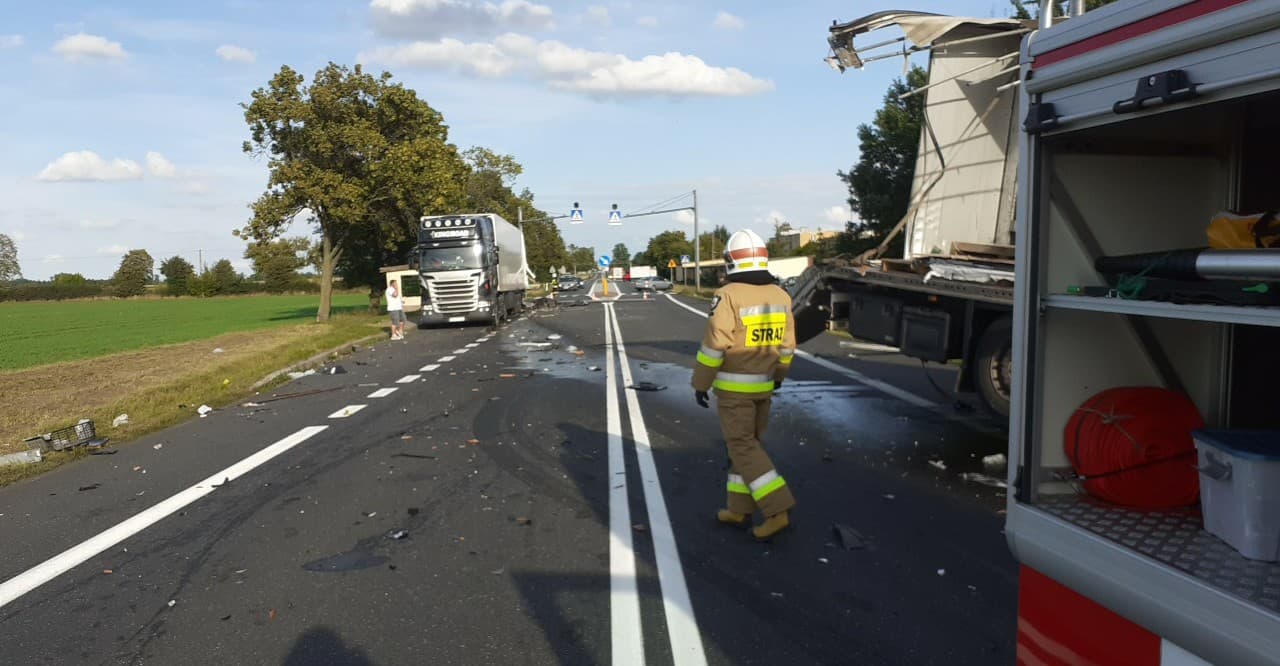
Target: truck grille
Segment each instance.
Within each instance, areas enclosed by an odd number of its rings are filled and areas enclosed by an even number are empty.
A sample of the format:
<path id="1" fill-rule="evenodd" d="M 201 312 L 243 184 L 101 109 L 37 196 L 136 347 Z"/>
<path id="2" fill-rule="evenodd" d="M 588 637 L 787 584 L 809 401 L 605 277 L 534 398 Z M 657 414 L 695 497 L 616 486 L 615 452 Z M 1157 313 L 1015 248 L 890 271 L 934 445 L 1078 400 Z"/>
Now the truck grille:
<path id="1" fill-rule="evenodd" d="M 452 280 L 431 279 L 427 281 L 430 301 L 434 306 L 437 312 L 444 314 L 467 313 L 476 311 L 478 303 L 478 276 L 469 278 Z"/>

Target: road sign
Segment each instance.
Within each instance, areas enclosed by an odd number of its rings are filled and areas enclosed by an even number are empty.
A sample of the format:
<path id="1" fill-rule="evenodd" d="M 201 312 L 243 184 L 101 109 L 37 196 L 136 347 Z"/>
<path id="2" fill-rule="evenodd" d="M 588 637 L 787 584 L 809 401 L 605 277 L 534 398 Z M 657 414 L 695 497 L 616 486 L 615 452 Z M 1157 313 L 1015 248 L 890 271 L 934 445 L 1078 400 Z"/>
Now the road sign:
<path id="1" fill-rule="evenodd" d="M 680 260 L 681 264 L 686 264 L 691 262 L 691 258 L 687 255 L 681 255 Z"/>
<path id="2" fill-rule="evenodd" d="M 611 210 L 609 214 L 608 224 L 613 225 L 622 225 L 622 215 L 620 211 L 616 210 Z"/>
<path id="3" fill-rule="evenodd" d="M 608 268 L 611 263 L 611 258 L 607 255 L 601 255 L 597 261 L 601 268 Z"/>
<path id="4" fill-rule="evenodd" d="M 668 264 L 667 267 L 670 268 L 676 268 L 677 266 L 675 259 L 670 259 Z"/>
<path id="5" fill-rule="evenodd" d="M 584 221 L 583 213 L 582 209 L 575 208 L 570 210 L 570 218 L 571 224 L 582 224 Z"/>

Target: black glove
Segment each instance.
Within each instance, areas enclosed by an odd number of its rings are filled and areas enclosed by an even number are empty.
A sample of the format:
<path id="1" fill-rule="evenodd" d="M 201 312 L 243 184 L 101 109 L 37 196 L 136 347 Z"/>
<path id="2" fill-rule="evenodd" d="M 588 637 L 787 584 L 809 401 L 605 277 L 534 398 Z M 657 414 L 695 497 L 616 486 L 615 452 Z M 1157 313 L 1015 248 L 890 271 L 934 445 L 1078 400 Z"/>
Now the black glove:
<path id="1" fill-rule="evenodd" d="M 705 408 L 709 408 L 709 397 L 708 392 L 704 391 L 695 391 L 695 400 L 699 406 Z"/>
<path id="2" fill-rule="evenodd" d="M 783 383 L 783 380 L 778 379 L 774 381 L 774 391 L 776 391 L 780 389 Z"/>

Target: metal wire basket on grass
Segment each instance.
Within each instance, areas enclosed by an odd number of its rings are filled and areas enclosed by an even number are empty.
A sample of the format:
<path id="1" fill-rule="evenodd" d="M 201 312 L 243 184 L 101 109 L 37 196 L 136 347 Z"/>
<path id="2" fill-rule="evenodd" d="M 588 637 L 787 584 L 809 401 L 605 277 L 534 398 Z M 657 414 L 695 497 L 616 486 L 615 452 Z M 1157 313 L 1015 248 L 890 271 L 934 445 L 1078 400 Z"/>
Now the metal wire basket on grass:
<path id="1" fill-rule="evenodd" d="M 94 422 L 89 419 L 82 419 L 77 424 L 32 437 L 24 440 L 28 448 L 44 452 L 70 449 L 83 445 L 100 446 L 108 440 L 98 438 Z"/>

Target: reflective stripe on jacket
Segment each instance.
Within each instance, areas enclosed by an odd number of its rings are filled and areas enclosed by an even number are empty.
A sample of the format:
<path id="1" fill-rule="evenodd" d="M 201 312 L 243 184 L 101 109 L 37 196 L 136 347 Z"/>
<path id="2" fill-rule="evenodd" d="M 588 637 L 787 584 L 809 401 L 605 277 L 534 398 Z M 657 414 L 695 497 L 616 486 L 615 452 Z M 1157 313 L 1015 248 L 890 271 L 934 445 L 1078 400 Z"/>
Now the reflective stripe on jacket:
<path id="1" fill-rule="evenodd" d="M 696 358 L 692 383 L 695 390 L 706 391 L 714 388 L 719 392 L 749 396 L 771 392 L 775 381 L 785 378 L 796 348 L 794 325 L 789 294 L 776 285 L 753 285 L 741 283 L 729 283 L 716 292 L 706 330 Z"/>

